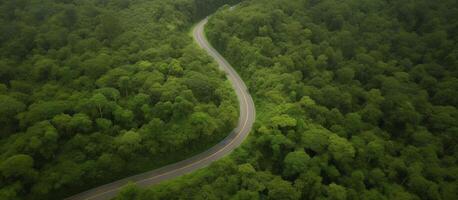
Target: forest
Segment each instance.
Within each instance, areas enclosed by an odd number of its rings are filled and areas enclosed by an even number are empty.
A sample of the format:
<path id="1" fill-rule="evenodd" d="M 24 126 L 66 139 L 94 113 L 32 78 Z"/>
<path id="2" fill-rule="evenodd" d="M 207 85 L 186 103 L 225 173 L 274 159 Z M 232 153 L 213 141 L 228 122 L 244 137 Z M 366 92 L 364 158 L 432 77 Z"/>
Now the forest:
<path id="1" fill-rule="evenodd" d="M 454 0 L 429 1 L 425 0 L 349 0 L 345 1 L 333 0 L 245 0 L 234 9 L 224 6 L 211 17 L 206 28 L 207 36 L 213 45 L 237 70 L 247 84 L 255 100 L 258 120 L 246 142 L 228 157 L 214 163 L 210 167 L 174 180 L 144 189 L 133 184 L 129 185 L 117 196 L 117 200 L 193 199 L 217 200 L 221 199 L 240 200 L 270 199 L 275 200 L 321 199 L 340 200 L 447 200 L 458 199 L 458 21 L 458 2 Z"/>
<path id="2" fill-rule="evenodd" d="M 223 73 L 219 71 L 215 62 L 194 44 L 187 32 L 195 22 L 229 1 L 213 0 L 133 0 L 9 0 L 0 2 L 0 200 L 19 200 L 62 199 L 78 192 L 128 176 L 163 166 L 183 159 L 207 149 L 221 140 L 235 127 L 238 117 L 238 106 L 235 94 Z"/>

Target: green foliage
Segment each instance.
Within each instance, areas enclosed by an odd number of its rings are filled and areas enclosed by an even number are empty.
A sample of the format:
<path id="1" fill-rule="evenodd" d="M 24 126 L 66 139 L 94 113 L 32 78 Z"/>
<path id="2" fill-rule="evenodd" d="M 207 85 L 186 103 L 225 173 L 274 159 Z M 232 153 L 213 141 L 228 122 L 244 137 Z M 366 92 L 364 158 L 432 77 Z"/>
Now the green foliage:
<path id="1" fill-rule="evenodd" d="M 185 199 L 187 194 L 206 193 L 210 197 L 221 199 L 331 199 L 337 200 L 354 199 L 457 199 L 457 140 L 458 120 L 456 98 L 458 89 L 456 52 L 457 46 L 457 1 L 445 0 L 440 3 L 424 0 L 416 1 L 336 0 L 310 1 L 302 0 L 251 0 L 242 2 L 234 9 L 223 7 L 209 19 L 206 29 L 209 40 L 236 69 L 245 81 L 256 101 L 257 121 L 247 141 L 226 160 L 215 162 L 215 166 L 229 164 L 239 166 L 237 171 L 230 167 L 222 169 L 210 167 L 192 175 L 138 192 L 151 196 L 167 199 Z"/>
<path id="2" fill-rule="evenodd" d="M 71 195 L 96 186 L 184 159 L 208 148 L 222 139 L 235 127 L 238 117 L 237 100 L 232 88 L 206 54 L 199 50 L 187 33 L 194 22 L 224 4 L 235 1 L 219 0 L 200 1 L 194 0 L 172 1 L 150 0 L 74 1 L 42 0 L 20 1 L 9 0 L 0 2 L 0 192 L 0 199 L 63 199 Z"/>
<path id="3" fill-rule="evenodd" d="M 351 143 L 344 138 L 342 138 L 336 135 L 333 134 L 329 136 L 329 149 L 328 147 L 329 152 L 336 161 L 341 162 L 350 162 L 355 155 L 355 151 Z"/>
<path id="4" fill-rule="evenodd" d="M 327 195 L 329 199 L 334 200 L 343 200 L 347 199 L 347 195 L 345 187 L 343 187 L 339 185 L 332 183 L 327 187 Z"/>
<path id="5" fill-rule="evenodd" d="M 287 154 L 285 158 L 284 163 L 285 168 L 283 172 L 285 176 L 290 176 L 299 174 L 306 171 L 307 170 L 307 166 L 311 156 L 307 155 L 304 151 L 295 151 Z"/>
<path id="6" fill-rule="evenodd" d="M 37 175 L 33 168 L 34 162 L 33 158 L 27 155 L 22 154 L 18 154 L 13 156 L 12 156 L 7 159 L 1 163 L 0 168 L 1 173 L 3 177 L 8 178 L 20 177 L 24 178 L 28 178 L 30 179 Z"/>
<path id="7" fill-rule="evenodd" d="M 279 178 L 274 179 L 268 183 L 268 193 L 269 199 L 275 200 L 277 199 L 294 200 L 298 200 L 299 198 L 299 194 L 293 187 L 290 182 L 286 181 L 283 180 Z"/>
<path id="8" fill-rule="evenodd" d="M 25 110 L 26 107 L 25 104 L 19 101 L 12 97 L 4 95 L 0 95 L 0 124 L 3 128 L 2 129 L 3 134 L 8 134 L 17 122 L 15 119 L 15 116 Z M 4 137 L 4 135 L 0 136 L 0 137 Z"/>

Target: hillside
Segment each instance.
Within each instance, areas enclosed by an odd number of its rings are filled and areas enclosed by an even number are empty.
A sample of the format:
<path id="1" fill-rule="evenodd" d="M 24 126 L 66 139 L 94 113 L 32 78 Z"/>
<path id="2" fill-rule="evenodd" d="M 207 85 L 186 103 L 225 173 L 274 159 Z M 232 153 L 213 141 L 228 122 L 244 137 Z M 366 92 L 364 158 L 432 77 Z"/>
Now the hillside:
<path id="1" fill-rule="evenodd" d="M 238 115 L 238 106 L 235 94 L 223 73 L 219 71 L 215 62 L 194 44 L 187 32 L 195 22 L 222 5 L 222 1 L 123 0 L 107 1 L 20 0 L 16 1 L 1 1 L 0 8 L 0 200 L 29 199 L 60 199 L 96 186 L 182 160 L 207 149 L 221 140 L 236 126 Z"/>
<path id="2" fill-rule="evenodd" d="M 421 0 L 382 1 L 366 0 L 337 1 L 333 0 L 316 1 L 312 0 L 250 0 L 241 2 L 235 9 L 222 8 L 211 17 L 206 28 L 208 37 L 217 50 L 238 70 L 254 97 L 257 110 L 257 122 L 245 144 L 228 157 L 199 172 L 146 189 L 140 189 L 133 185 L 126 187 L 116 199 L 248 199 L 333 199 L 337 200 L 352 199 L 458 199 L 457 133 L 458 129 L 458 63 L 457 56 L 458 6 L 455 1 L 447 0 L 436 2 Z"/>

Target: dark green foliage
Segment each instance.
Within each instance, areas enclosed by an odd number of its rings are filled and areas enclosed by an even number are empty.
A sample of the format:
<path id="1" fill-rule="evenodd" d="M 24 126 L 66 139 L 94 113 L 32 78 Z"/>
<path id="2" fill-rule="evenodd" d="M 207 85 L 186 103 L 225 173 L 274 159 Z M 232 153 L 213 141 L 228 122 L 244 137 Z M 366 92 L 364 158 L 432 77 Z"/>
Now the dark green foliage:
<path id="1" fill-rule="evenodd" d="M 242 2 L 235 10 L 222 9 L 211 18 L 206 30 L 211 43 L 227 58 L 244 78 L 257 103 L 257 122 L 247 142 L 227 159 L 215 163 L 210 167 L 192 175 L 148 189 L 135 191 L 138 199 L 329 199 L 337 200 L 353 199 L 457 199 L 458 183 L 458 147 L 457 134 L 458 128 L 457 93 L 458 61 L 456 57 L 457 39 L 458 6 L 456 1 L 448 0 L 437 2 L 424 0 L 416 1 L 407 0 L 395 1 L 355 0 L 344 1 L 330 0 L 317 1 L 313 0 L 250 0 Z"/>
<path id="2" fill-rule="evenodd" d="M 178 1 L 170 0 L 140 1 L 118 0 L 83 1 L 61 0 L 43 1 L 39 0 L 23 1 L 10 0 L 0 2 L 0 199 L 61 199 L 90 188 L 134 174 L 153 169 L 183 159 L 208 148 L 226 136 L 236 126 L 238 114 L 236 98 L 230 85 L 209 57 L 197 48 L 187 33 L 194 22 L 222 5 L 233 1 L 207 1 L 204 8 L 201 1 L 190 0 Z"/>

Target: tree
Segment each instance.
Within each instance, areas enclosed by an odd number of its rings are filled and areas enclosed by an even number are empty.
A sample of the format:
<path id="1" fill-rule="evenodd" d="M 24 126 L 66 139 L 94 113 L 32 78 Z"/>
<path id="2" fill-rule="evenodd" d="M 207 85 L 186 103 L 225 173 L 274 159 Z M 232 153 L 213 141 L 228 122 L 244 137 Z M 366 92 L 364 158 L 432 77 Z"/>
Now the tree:
<path id="1" fill-rule="evenodd" d="M 379 107 L 373 104 L 367 104 L 361 112 L 361 116 L 364 121 L 370 123 L 374 125 L 379 125 L 380 121 L 383 116 L 383 112 L 379 109 Z"/>
<path id="2" fill-rule="evenodd" d="M 351 68 L 344 68 L 337 70 L 336 74 L 337 76 L 337 80 L 342 83 L 347 84 L 351 84 L 351 82 L 353 79 L 355 75 L 355 73 L 353 69 Z"/>
<path id="3" fill-rule="evenodd" d="M 105 53 L 101 53 L 95 57 L 92 58 L 85 61 L 84 60 L 83 66 L 85 74 L 90 77 L 96 79 L 100 77 L 110 70 L 110 67 L 112 63 L 112 59 L 111 56 Z"/>
<path id="4" fill-rule="evenodd" d="M 194 104 L 191 102 L 179 96 L 175 99 L 175 101 L 173 105 L 173 115 L 175 119 L 179 119 L 185 117 L 186 117 L 194 111 Z"/>
<path id="5" fill-rule="evenodd" d="M 205 136 L 203 135 L 209 136 L 213 134 L 216 129 L 216 124 L 212 118 L 207 114 L 202 112 L 194 112 L 190 117 L 189 121 L 199 135 L 200 136 Z"/>
<path id="6" fill-rule="evenodd" d="M 121 76 L 118 81 L 117 84 L 120 89 L 120 90 L 124 92 L 124 96 L 128 96 L 129 94 L 129 90 L 131 89 L 132 85 L 132 81 L 130 77 L 126 76 Z"/>
<path id="7" fill-rule="evenodd" d="M 34 80 L 39 81 L 55 80 L 57 78 L 56 75 L 57 69 L 58 67 L 55 60 L 51 59 L 44 58 L 36 61 L 35 66 L 32 71 L 32 76 Z"/>
<path id="8" fill-rule="evenodd" d="M 233 200 L 259 200 L 260 198 L 260 196 L 258 192 L 245 190 L 240 190 L 230 199 Z"/>
<path id="9" fill-rule="evenodd" d="M 107 14 L 102 15 L 98 18 L 99 22 L 99 23 L 96 28 L 95 32 L 97 33 L 97 37 L 101 40 L 107 40 L 108 42 L 112 42 L 117 36 L 123 32 L 123 29 L 120 24 L 119 20 L 115 15 L 111 13 L 107 13 Z"/>
<path id="10" fill-rule="evenodd" d="M 131 159 L 133 158 L 132 155 L 135 152 L 140 149 L 142 139 L 139 133 L 134 131 L 128 131 L 123 134 L 117 137 L 116 140 L 117 148 L 119 152 L 122 155 L 126 158 Z"/>
<path id="11" fill-rule="evenodd" d="M 330 132 L 324 129 L 319 129 L 313 128 L 309 130 L 308 130 L 302 134 L 301 143 L 302 144 L 303 144 L 306 149 L 309 149 L 319 154 L 324 153 L 325 150 L 329 144 L 329 136 Z"/>
<path id="12" fill-rule="evenodd" d="M 131 182 L 130 181 L 127 185 L 123 186 L 119 194 L 115 199 L 120 200 L 134 200 L 139 199 L 142 197 L 141 192 L 137 185 Z"/>
<path id="13" fill-rule="evenodd" d="M 24 190 L 19 182 L 16 182 L 15 184 L 4 187 L 1 189 L 0 190 L 0 199 L 7 199 L 16 200 L 20 200 L 19 194 L 21 190 Z"/>
<path id="14" fill-rule="evenodd" d="M 345 117 L 345 124 L 346 130 L 350 132 L 350 135 L 355 135 L 364 129 L 364 124 L 361 119 L 361 116 L 357 113 L 348 113 Z"/>
<path id="15" fill-rule="evenodd" d="M 134 114 L 131 110 L 125 109 L 121 107 L 118 107 L 114 110 L 113 115 L 115 119 L 115 122 L 120 123 L 118 124 L 124 125 L 129 127 L 132 126 L 134 118 Z"/>
<path id="16" fill-rule="evenodd" d="M 383 159 L 384 154 L 385 152 L 385 148 L 383 142 L 384 141 L 379 140 L 376 140 L 369 142 L 367 146 L 367 151 L 369 159 L 370 160 L 379 160 Z"/>
<path id="17" fill-rule="evenodd" d="M 368 177 L 367 175 L 368 183 L 370 183 L 366 186 L 370 187 L 373 186 L 377 186 L 379 187 L 383 185 L 386 181 L 386 177 L 384 172 L 379 168 L 375 168 L 370 171 Z"/>
<path id="18" fill-rule="evenodd" d="M 296 119 L 293 118 L 285 114 L 282 115 L 276 116 L 275 116 L 271 119 L 273 128 L 274 127 L 282 128 L 291 127 L 295 127 L 297 123 Z"/>
<path id="19" fill-rule="evenodd" d="M 23 115 L 19 115 L 18 118 L 19 118 L 21 127 L 25 127 L 39 121 L 50 119 L 59 114 L 63 113 L 68 110 L 69 110 L 72 105 L 72 103 L 68 101 L 56 100 L 52 100 L 54 101 L 42 101 L 34 103 L 30 105 L 27 112 L 23 113 Z"/>
<path id="20" fill-rule="evenodd" d="M 74 8 L 76 7 L 69 7 L 63 10 L 61 17 L 61 21 L 62 25 L 69 28 L 73 28 L 73 27 L 76 23 L 78 20 L 78 14 L 76 9 Z"/>
<path id="21" fill-rule="evenodd" d="M 91 130 L 92 126 L 92 120 L 86 114 L 80 113 L 74 114 L 70 122 L 70 126 L 71 126 L 73 130 L 80 131 L 83 133 L 87 133 Z"/>
<path id="22" fill-rule="evenodd" d="M 301 174 L 298 179 L 295 180 L 294 184 L 297 189 L 301 192 L 301 199 L 316 199 L 321 195 L 321 191 L 323 190 L 322 180 L 323 178 L 319 175 L 310 170 L 306 172 Z"/>
<path id="23" fill-rule="evenodd" d="M 331 183 L 327 188 L 327 196 L 332 200 L 346 200 L 347 198 L 347 193 L 346 188 L 340 185 L 333 183 Z"/>
<path id="24" fill-rule="evenodd" d="M 125 166 L 126 162 L 118 155 L 110 153 L 104 153 L 98 157 L 96 166 L 100 171 L 104 171 L 101 173 L 108 175 L 113 175 L 121 172 L 125 170 Z"/>
<path id="25" fill-rule="evenodd" d="M 413 175 L 413 176 L 409 178 L 409 180 L 408 185 L 410 190 L 411 190 L 419 196 L 424 196 L 429 198 L 427 199 L 440 199 L 440 195 L 438 191 L 438 188 L 436 184 L 426 179 L 420 175 Z"/>
<path id="26" fill-rule="evenodd" d="M 351 143 L 346 139 L 338 136 L 332 133 L 329 137 L 329 151 L 335 160 L 339 162 L 346 163 L 350 162 L 355 156 L 355 150 Z"/>
<path id="27" fill-rule="evenodd" d="M 207 102 L 215 100 L 216 96 L 215 93 L 216 85 L 206 76 L 200 73 L 191 73 L 185 78 L 184 82 L 188 88 L 192 90 L 193 95 L 199 100 L 202 101 Z"/>
<path id="28" fill-rule="evenodd" d="M 29 127 L 23 137 L 27 142 L 23 143 L 19 143 L 21 149 L 25 150 L 26 152 L 34 157 L 38 157 L 47 160 L 55 157 L 55 153 L 58 148 L 58 140 L 60 136 L 55 128 L 49 121 L 45 120 L 40 122 L 35 123 L 33 126 Z"/>
<path id="29" fill-rule="evenodd" d="M 24 111 L 26 107 L 23 103 L 19 101 L 14 98 L 4 95 L 0 95 L 0 125 L 7 129 L 8 130 L 7 126 L 11 129 L 12 128 L 14 128 L 11 123 L 15 121 L 14 118 L 17 114 Z"/>
<path id="30" fill-rule="evenodd" d="M 268 199 L 276 200 L 278 199 L 291 200 L 295 200 L 299 199 L 300 195 L 299 194 L 291 184 L 290 182 L 282 180 L 282 179 L 277 177 L 275 178 L 269 182 L 268 187 Z"/>
<path id="31" fill-rule="evenodd" d="M 101 118 L 97 118 L 95 121 L 98 129 L 104 131 L 108 130 L 113 125 L 112 121 L 111 121 L 107 119 Z"/>
<path id="32" fill-rule="evenodd" d="M 256 192 L 264 190 L 266 188 L 264 184 L 260 179 L 259 177 L 260 177 L 257 173 L 255 168 L 250 164 L 248 163 L 244 163 L 246 164 L 239 165 L 238 168 L 238 175 L 239 173 L 241 183 L 240 184 L 240 188 L 245 189 Z"/>
<path id="33" fill-rule="evenodd" d="M 72 119 L 72 118 L 70 115 L 66 114 L 61 114 L 54 116 L 52 120 L 51 121 L 54 127 L 56 127 L 59 132 L 64 135 L 70 135 L 71 131 L 73 131 L 72 128 L 73 128 L 70 123 Z"/>
<path id="34" fill-rule="evenodd" d="M 90 100 L 91 104 L 95 106 L 93 107 L 96 107 L 98 112 L 100 116 L 100 118 L 103 118 L 103 109 L 107 106 L 108 102 L 108 101 L 104 95 L 100 93 L 95 93 Z"/>
<path id="35" fill-rule="evenodd" d="M 1 83 L 6 83 L 11 80 L 12 76 L 13 78 L 14 71 L 13 64 L 8 60 L 0 59 L 0 77 Z"/>
<path id="36" fill-rule="evenodd" d="M 365 177 L 363 172 L 359 170 L 356 170 L 351 173 L 351 181 L 350 185 L 352 186 L 351 188 L 357 191 L 364 191 L 366 188 L 364 183 Z"/>
<path id="37" fill-rule="evenodd" d="M 33 168 L 34 165 L 34 161 L 32 157 L 28 155 L 22 154 L 18 154 L 10 157 L 1 163 L 0 167 L 0 171 L 4 178 L 22 178 L 27 180 L 31 180 L 32 179 L 37 175 L 35 170 Z"/>
<path id="38" fill-rule="evenodd" d="M 309 163 L 310 157 L 308 154 L 303 151 L 295 151 L 287 154 L 284 160 L 284 167 L 283 174 L 288 177 L 290 177 L 301 173 L 306 171 L 308 163 Z"/>
<path id="39" fill-rule="evenodd" d="M 177 76 L 181 76 L 183 73 L 183 69 L 180 63 L 181 62 L 175 59 L 173 59 L 169 66 L 169 70 L 168 71 L 169 75 Z"/>
<path id="40" fill-rule="evenodd" d="M 104 87 L 99 89 L 98 89 L 93 92 L 98 93 L 99 93 L 104 95 L 108 100 L 117 102 L 118 101 L 120 97 L 120 93 L 116 88 L 108 87 Z"/>

